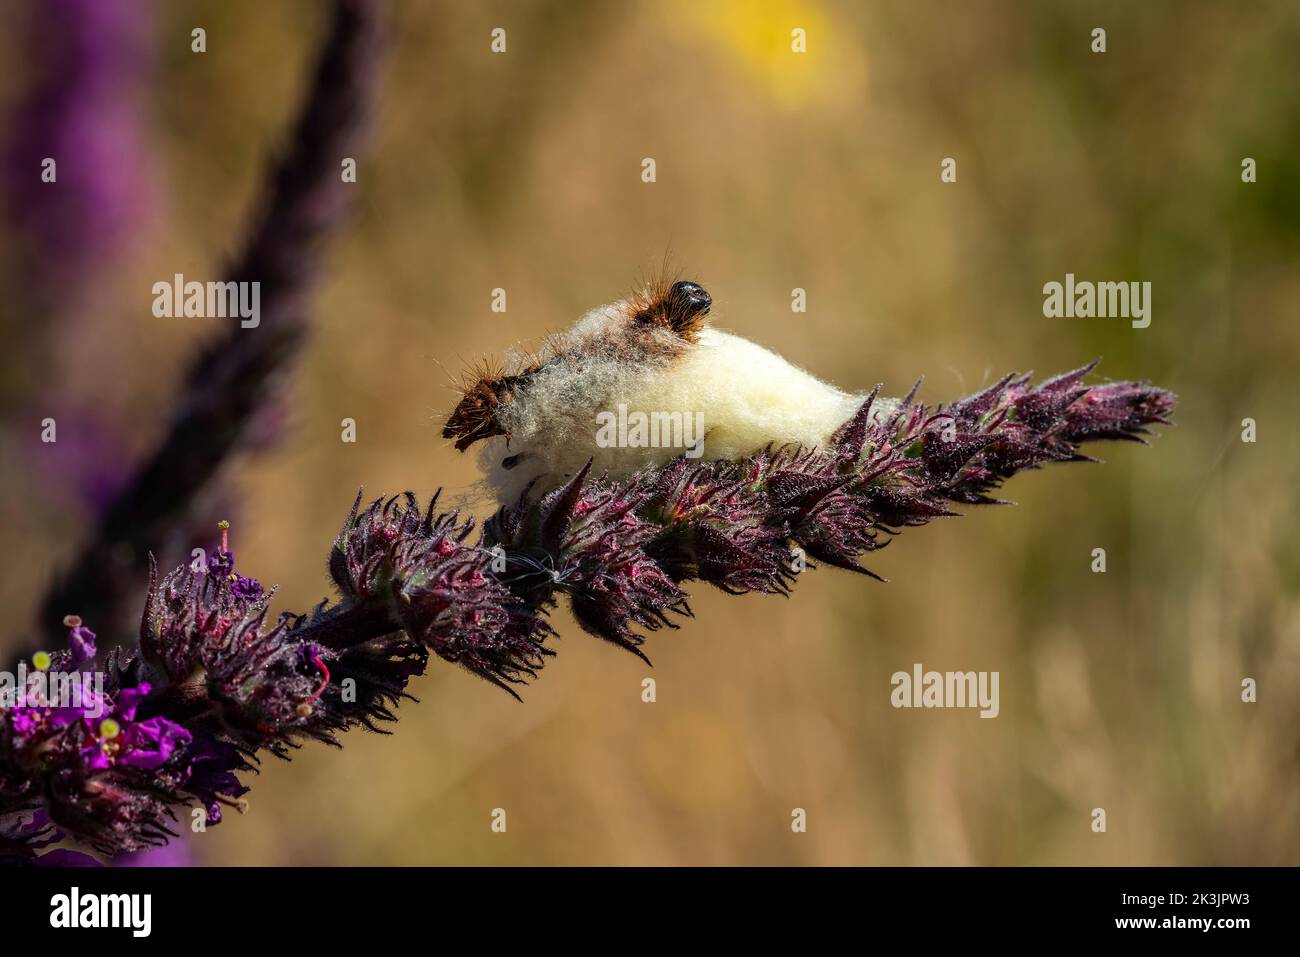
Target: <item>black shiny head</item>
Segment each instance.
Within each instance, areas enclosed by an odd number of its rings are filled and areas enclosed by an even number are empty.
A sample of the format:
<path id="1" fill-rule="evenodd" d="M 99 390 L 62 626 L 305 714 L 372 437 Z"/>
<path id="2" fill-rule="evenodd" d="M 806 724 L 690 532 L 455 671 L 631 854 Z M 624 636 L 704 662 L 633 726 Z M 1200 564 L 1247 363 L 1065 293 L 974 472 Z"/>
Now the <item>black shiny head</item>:
<path id="1" fill-rule="evenodd" d="M 665 279 L 651 284 L 631 300 L 634 320 L 640 325 L 655 325 L 667 327 L 683 340 L 694 342 L 712 305 L 712 298 L 701 285 L 692 281 L 676 281 L 669 284 Z"/>
<path id="2" fill-rule="evenodd" d="M 678 281 L 671 286 L 668 293 L 671 313 L 693 318 L 705 316 L 713 303 L 707 291 L 699 284 L 691 281 Z"/>

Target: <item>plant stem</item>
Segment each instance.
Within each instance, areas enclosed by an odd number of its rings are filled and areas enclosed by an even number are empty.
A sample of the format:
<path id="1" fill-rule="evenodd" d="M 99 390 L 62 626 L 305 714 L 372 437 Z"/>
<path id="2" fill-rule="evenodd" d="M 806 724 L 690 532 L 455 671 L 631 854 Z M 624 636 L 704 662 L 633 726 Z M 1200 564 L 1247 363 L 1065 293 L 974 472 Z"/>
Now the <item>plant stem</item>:
<path id="1" fill-rule="evenodd" d="M 309 641 L 336 650 L 355 645 L 402 630 L 388 606 L 384 604 L 362 604 L 358 605 L 339 605 L 324 612 L 314 620 L 309 621 L 291 632 L 292 638 L 299 641 Z"/>

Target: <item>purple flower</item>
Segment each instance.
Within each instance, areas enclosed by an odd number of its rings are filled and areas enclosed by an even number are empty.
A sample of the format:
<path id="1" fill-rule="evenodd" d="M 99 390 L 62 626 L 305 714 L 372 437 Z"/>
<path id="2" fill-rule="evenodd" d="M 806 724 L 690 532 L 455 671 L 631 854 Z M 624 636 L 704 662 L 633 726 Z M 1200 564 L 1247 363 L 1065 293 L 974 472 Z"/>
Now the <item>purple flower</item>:
<path id="1" fill-rule="evenodd" d="M 253 769 L 238 749 L 207 734 L 200 734 L 194 739 L 187 755 L 187 775 L 183 784 L 185 792 L 196 797 L 206 810 L 206 824 L 215 825 L 222 821 L 222 805 L 242 806 L 238 801 L 249 789 L 238 780 L 236 773 Z"/>
<path id="2" fill-rule="evenodd" d="M 228 577 L 234 574 L 235 557 L 233 552 L 222 548 L 216 550 L 208 559 L 208 565 L 210 573 L 219 577 Z"/>
<path id="3" fill-rule="evenodd" d="M 261 598 L 263 594 L 263 588 L 259 581 L 253 578 L 237 576 L 232 584 L 232 590 L 236 597 L 246 601 L 253 602 Z"/>
<path id="4" fill-rule="evenodd" d="M 183 684 L 200 675 L 207 694 L 219 707 L 228 731 L 254 746 L 262 746 L 266 741 L 305 724 L 320 676 L 301 666 L 297 643 L 288 637 L 291 618 L 269 619 L 269 594 L 251 600 L 236 593 L 229 576 L 196 573 L 184 565 L 151 586 L 141 626 L 140 647 L 145 658 L 163 671 L 171 685 Z"/>
<path id="5" fill-rule="evenodd" d="M 95 633 L 81 625 L 77 625 L 70 630 L 69 643 L 73 667 L 78 666 L 94 657 L 96 653 Z"/>
<path id="6" fill-rule="evenodd" d="M 331 558 L 330 570 L 346 601 L 358 606 L 392 603 L 397 626 L 445 660 L 459 664 L 479 676 L 505 689 L 535 674 L 549 653 L 541 643 L 551 631 L 541 617 L 492 574 L 493 554 L 465 543 L 474 523 L 458 524 L 455 512 L 433 518 L 437 495 L 423 511 L 412 493 L 408 495 L 373 504 L 361 514 L 359 496 L 337 540 Z"/>
<path id="7" fill-rule="evenodd" d="M 146 698 L 151 688 L 147 682 L 137 686 L 120 690 L 110 714 L 97 722 L 87 721 L 87 741 L 83 753 L 87 767 L 102 769 L 119 765 L 137 768 L 157 768 L 166 763 L 178 749 L 188 745 L 192 737 L 189 731 L 175 722 L 163 717 L 155 717 L 142 721 L 135 720 L 140 702 Z"/>
<path id="8" fill-rule="evenodd" d="M 47 837 L 58 838 L 64 830 L 71 832 L 103 852 L 156 845 L 166 841 L 170 805 L 188 800 L 178 788 L 189 772 L 184 763 L 185 752 L 192 739 L 190 731 L 172 718 L 156 715 L 141 719 L 138 712 L 152 693 L 148 683 L 124 684 L 120 656 L 113 654 L 104 692 L 97 690 L 97 676 L 83 670 L 63 674 L 77 693 L 70 701 L 46 699 L 48 704 L 22 706 L 0 711 L 0 815 L 14 812 L 40 794 L 48 826 L 37 833 L 28 827 L 22 842 L 34 849 Z M 93 636 L 75 616 L 68 616 L 70 650 L 50 654 L 49 668 L 39 677 L 53 676 L 58 667 L 81 663 L 86 652 L 93 652 Z M 11 843 L 19 838 L 12 833 L 7 838 Z"/>
<path id="9" fill-rule="evenodd" d="M 141 768 L 156 768 L 167 762 L 178 749 L 187 746 L 192 739 L 190 733 L 180 725 L 163 717 L 155 717 L 145 721 L 132 723 L 121 735 L 124 739 L 118 760 L 127 766 Z"/>

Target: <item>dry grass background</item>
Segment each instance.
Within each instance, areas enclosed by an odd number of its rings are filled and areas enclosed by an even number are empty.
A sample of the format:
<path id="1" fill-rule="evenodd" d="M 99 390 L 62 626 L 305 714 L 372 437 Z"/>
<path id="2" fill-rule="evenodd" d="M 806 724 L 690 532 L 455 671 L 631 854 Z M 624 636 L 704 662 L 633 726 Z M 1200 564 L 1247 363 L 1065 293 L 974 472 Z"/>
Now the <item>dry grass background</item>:
<path id="1" fill-rule="evenodd" d="M 649 641 L 654 670 L 558 620 L 560 653 L 521 704 L 449 666 L 434 663 L 390 738 L 355 734 L 341 754 L 315 746 L 255 779 L 250 812 L 190 841 L 198 863 L 419 864 L 1300 864 L 1300 825 L 1296 392 L 1300 101 L 1294 73 L 1300 6 L 1169 4 L 736 2 L 396 3 L 395 39 L 372 149 L 360 167 L 358 214 L 334 246 L 309 348 L 292 382 L 286 433 L 274 450 L 241 460 L 228 479 L 241 567 L 281 586 L 281 607 L 303 609 L 326 594 L 325 552 L 354 493 L 469 487 L 474 465 L 437 436 L 461 362 L 534 340 L 620 293 L 667 251 L 714 295 L 716 320 L 847 388 L 901 392 L 924 372 L 923 398 L 946 401 L 1012 369 L 1057 372 L 1102 354 L 1104 376 L 1152 379 L 1182 395 L 1177 424 L 1150 448 L 1105 447 L 1106 466 L 1065 466 L 1014 480 L 1015 509 L 986 509 L 907 533 L 872 563 L 890 585 L 825 570 L 806 576 L 790 601 L 696 591 L 696 621 Z M 184 360 L 211 329 L 150 316 L 150 284 L 175 272 L 210 277 L 241 231 L 266 157 L 284 134 L 322 18 L 316 2 L 160 3 L 153 31 L 157 72 L 143 99 L 155 200 L 140 236 L 95 285 L 76 333 L 22 374 L 122 421 L 125 452 L 139 453 L 156 437 Z M 75 547 L 86 519 L 17 457 L 17 422 L 4 435 L 0 611 L 11 633 L 24 630 L 41 589 Z M 1001 672 L 1002 715 L 891 709 L 889 675 L 912 666 Z M 1043 318 L 1041 286 L 1066 274 L 1154 283 L 1153 324 Z M 45 317 L 26 314 L 5 326 L 10 354 Z M 209 53 L 188 53 L 191 26 L 207 27 Z M 809 54 L 788 53 L 791 27 L 809 30 Z M 506 26 L 510 53 L 490 55 L 488 32 Z M 1259 184 L 1240 183 L 1241 157 L 1259 160 Z M 1107 27 L 1109 52 L 1089 53 L 1091 27 Z M 1238 441 L 1243 416 L 1259 420 L 1258 444 Z M 1258 704 L 1239 702 L 1242 677 L 1259 680 Z M 1090 573 L 1090 550 L 1107 548 L 1109 573 Z M 489 832 L 491 808 L 508 809 L 508 833 Z M 790 314 L 793 286 L 808 289 L 808 313 Z M 358 420 L 357 444 L 339 443 L 342 417 Z M 509 312 L 489 312 L 490 289 L 508 290 Z M 958 159 L 958 183 L 939 183 L 944 156 Z M 790 833 L 794 806 L 808 809 L 808 834 Z M 657 159 L 658 183 L 639 181 L 643 156 Z M 22 70 L 3 82 L 3 105 L 17 99 Z M 657 678 L 658 703 L 641 703 L 641 679 Z M 1091 833 L 1089 811 L 1107 809 L 1108 833 Z M 23 63 L 6 28 L 0 60 Z"/>

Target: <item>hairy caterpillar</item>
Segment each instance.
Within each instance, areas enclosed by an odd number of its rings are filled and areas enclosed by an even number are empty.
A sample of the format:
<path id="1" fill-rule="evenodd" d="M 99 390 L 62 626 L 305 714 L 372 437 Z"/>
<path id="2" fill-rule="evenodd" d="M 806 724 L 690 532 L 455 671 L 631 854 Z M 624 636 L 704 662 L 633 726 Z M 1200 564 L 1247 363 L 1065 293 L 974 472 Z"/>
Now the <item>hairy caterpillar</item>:
<path id="1" fill-rule="evenodd" d="M 516 356 L 511 373 L 498 368 L 479 368 L 467 375 L 462 397 L 442 431 L 461 451 L 482 440 L 480 459 L 488 486 L 502 503 L 512 502 L 527 491 L 537 495 L 564 482 L 591 460 L 593 473 L 621 479 L 642 468 L 659 466 L 685 452 L 680 445 L 661 441 L 660 445 L 598 442 L 599 425 L 623 406 L 633 415 L 702 418 L 703 438 L 697 453 L 705 460 L 742 458 L 769 445 L 826 446 L 835 430 L 853 415 L 866 396 L 847 393 L 815 377 L 761 346 L 705 324 L 713 301 L 699 283 L 666 279 L 655 280 L 628 298 L 589 311 L 569 332 L 551 337 L 541 355 Z M 898 403 L 879 398 L 873 406 L 875 416 L 889 416 Z"/>

